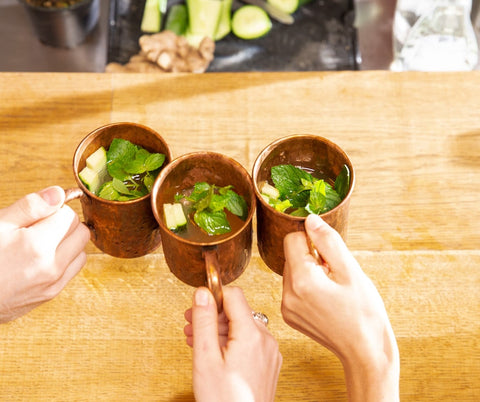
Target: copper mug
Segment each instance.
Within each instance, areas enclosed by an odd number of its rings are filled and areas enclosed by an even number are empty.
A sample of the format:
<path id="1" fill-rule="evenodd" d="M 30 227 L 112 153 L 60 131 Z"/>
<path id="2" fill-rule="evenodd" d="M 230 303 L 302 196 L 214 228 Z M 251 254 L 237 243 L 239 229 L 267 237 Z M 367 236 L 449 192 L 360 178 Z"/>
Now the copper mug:
<path id="1" fill-rule="evenodd" d="M 247 266 L 251 256 L 252 240 L 252 219 L 255 211 L 256 201 L 251 177 L 244 167 L 236 161 L 224 155 L 212 152 L 194 152 L 180 157 L 174 160 L 161 171 L 154 184 L 152 191 L 152 210 L 158 222 L 162 239 L 162 246 L 165 259 L 172 273 L 183 282 L 194 287 L 208 285 L 216 300 L 218 311 L 222 310 L 222 284 L 228 284 L 240 276 Z M 248 207 L 248 216 L 240 228 L 217 240 L 215 235 L 211 236 L 213 240 L 206 242 L 198 242 L 187 239 L 173 232 L 166 226 L 163 209 L 163 203 L 172 203 L 175 193 L 193 187 L 196 182 L 204 182 L 221 187 L 232 185 L 235 192 L 244 197 Z"/>
<path id="2" fill-rule="evenodd" d="M 152 212 L 150 200 L 151 194 L 129 201 L 112 201 L 101 198 L 89 191 L 79 177 L 79 172 L 86 166 L 86 158 L 102 146 L 107 150 L 114 138 L 122 138 L 144 148 L 150 152 L 161 153 L 165 155 L 164 167 L 168 164 L 172 158 L 168 145 L 160 135 L 150 128 L 136 123 L 121 122 L 106 125 L 98 128 L 86 136 L 80 143 L 75 152 L 73 160 L 73 171 L 78 187 L 66 190 L 66 202 L 80 197 L 85 224 L 91 229 L 91 240 L 100 250 L 114 257 L 127 258 L 139 257 L 150 253 L 160 245 L 161 241 L 158 225 Z"/>
<path id="3" fill-rule="evenodd" d="M 352 163 L 346 153 L 337 145 L 325 138 L 314 135 L 292 135 L 276 140 L 263 149 L 254 162 L 252 177 L 258 202 L 257 207 L 257 242 L 260 255 L 269 268 L 278 274 L 282 275 L 285 262 L 283 243 L 284 238 L 288 233 L 298 231 L 305 231 L 304 223 L 305 217 L 292 216 L 274 209 L 264 200 L 260 193 L 259 184 L 269 179 L 271 175 L 270 171 L 273 166 L 284 164 L 288 164 L 321 172 L 327 177 L 336 177 L 346 164 L 350 171 L 350 183 L 348 192 L 342 202 L 333 209 L 321 215 L 322 219 L 338 231 L 344 240 L 346 240 L 349 207 L 351 195 L 354 187 L 355 175 Z"/>

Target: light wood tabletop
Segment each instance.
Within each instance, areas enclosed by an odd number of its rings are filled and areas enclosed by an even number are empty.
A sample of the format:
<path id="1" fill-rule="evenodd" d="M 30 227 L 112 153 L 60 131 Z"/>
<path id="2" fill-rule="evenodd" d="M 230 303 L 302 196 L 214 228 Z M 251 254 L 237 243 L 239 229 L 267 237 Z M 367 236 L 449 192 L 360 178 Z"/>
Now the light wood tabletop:
<path id="1" fill-rule="evenodd" d="M 144 124 L 158 131 L 170 145 L 174 157 L 193 151 L 214 149 L 239 161 L 250 171 L 259 152 L 273 140 L 293 133 L 317 134 L 328 138 L 346 150 L 356 170 L 356 186 L 351 199 L 347 244 L 382 294 L 398 341 L 401 359 L 401 399 L 405 401 L 480 401 L 480 73 L 398 73 L 374 72 L 248 73 L 189 75 L 0 73 L 0 173 L 1 177 L 0 208 L 27 194 L 54 184 L 67 188 L 75 186 L 72 170 L 72 156 L 80 140 L 97 127 L 113 122 L 126 121 Z M 87 265 L 56 298 L 15 321 L 0 326 L 0 401 L 192 401 L 191 352 L 183 337 L 184 311 L 191 306 L 192 288 L 182 283 L 169 271 L 160 248 L 149 255 L 134 259 L 117 259 L 104 254 L 89 243 Z M 277 401 L 344 401 L 346 396 L 342 367 L 333 354 L 284 324 L 280 311 L 282 278 L 269 270 L 260 258 L 254 237 L 253 254 L 248 268 L 233 284 L 242 287 L 252 308 L 270 317 L 269 329 L 278 340 L 284 360 L 276 396 Z M 81 215 L 80 202 L 74 201 L 69 204 Z"/>

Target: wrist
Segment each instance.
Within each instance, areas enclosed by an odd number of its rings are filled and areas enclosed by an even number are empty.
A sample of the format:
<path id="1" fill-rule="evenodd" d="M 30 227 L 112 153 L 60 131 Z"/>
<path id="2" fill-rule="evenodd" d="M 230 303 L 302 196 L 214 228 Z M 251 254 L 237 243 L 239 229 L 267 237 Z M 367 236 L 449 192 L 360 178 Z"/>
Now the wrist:
<path id="1" fill-rule="evenodd" d="M 359 354 L 353 354 L 341 360 L 344 368 L 348 398 L 350 402 L 363 401 L 361 402 L 399 401 L 399 356 L 397 344 L 392 332 L 387 331 L 391 333 L 385 335 L 383 348 L 376 347 L 369 352 L 364 350 Z"/>

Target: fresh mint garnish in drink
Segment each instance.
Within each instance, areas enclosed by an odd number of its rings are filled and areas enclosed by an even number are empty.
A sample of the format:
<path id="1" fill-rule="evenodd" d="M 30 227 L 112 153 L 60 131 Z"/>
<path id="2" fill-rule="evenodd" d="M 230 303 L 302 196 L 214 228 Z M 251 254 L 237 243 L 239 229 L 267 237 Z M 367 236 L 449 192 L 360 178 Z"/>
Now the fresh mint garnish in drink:
<path id="1" fill-rule="evenodd" d="M 145 149 L 132 143 L 127 140 L 116 138 L 112 140 L 107 152 L 103 147 L 98 148 L 86 161 L 86 166 L 78 175 L 90 191 L 102 198 L 115 201 L 127 201 L 142 197 L 150 193 L 152 187 L 155 179 L 165 161 L 165 155 L 160 153 L 151 153 Z"/>
<path id="2" fill-rule="evenodd" d="M 177 193 L 173 204 L 164 204 L 164 213 L 167 224 L 169 228 L 186 237 L 190 237 L 188 225 L 191 231 L 195 230 L 191 225 L 195 225 L 210 236 L 228 233 L 232 231 L 232 221 L 245 221 L 248 215 L 248 206 L 244 198 L 233 190 L 233 186 L 228 186 L 220 187 L 204 182 L 197 182 L 192 188 L 183 190 L 181 193 Z M 169 206 L 174 205 L 177 209 L 179 204 L 189 219 L 180 217 L 176 222 L 172 214 L 175 210 Z"/>
<path id="3" fill-rule="evenodd" d="M 346 165 L 343 166 L 338 176 L 329 183 L 327 179 L 320 179 L 303 169 L 290 164 L 286 164 L 271 167 L 271 178 L 273 186 L 267 182 L 261 183 L 259 186 L 263 198 L 276 210 L 296 216 L 306 216 L 311 213 L 314 214 L 322 214 L 336 207 L 346 196 L 348 192 L 350 184 L 350 171 Z"/>

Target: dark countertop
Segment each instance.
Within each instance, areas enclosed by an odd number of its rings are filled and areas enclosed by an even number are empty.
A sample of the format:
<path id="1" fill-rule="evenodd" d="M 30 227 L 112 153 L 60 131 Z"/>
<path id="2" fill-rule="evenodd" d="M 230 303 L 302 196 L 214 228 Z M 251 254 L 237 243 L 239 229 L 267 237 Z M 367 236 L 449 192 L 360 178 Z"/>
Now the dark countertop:
<path id="1" fill-rule="evenodd" d="M 2 55 L 0 59 L 0 71 L 99 72 L 103 72 L 107 61 L 108 49 L 109 15 L 109 0 L 101 0 L 101 11 L 99 24 L 83 44 L 72 50 L 55 48 L 44 45 L 38 41 L 23 6 L 16 0 L 3 0 L 0 4 L 0 36 L 5 39 L 0 42 L 0 48 Z M 356 0 L 356 19 L 358 52 L 356 60 L 359 64 L 359 69 L 385 69 L 389 66 L 392 56 L 391 25 L 394 10 L 395 0 Z"/>

